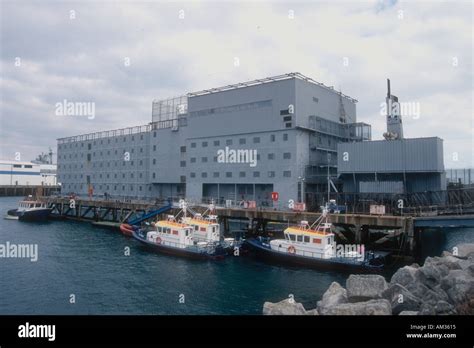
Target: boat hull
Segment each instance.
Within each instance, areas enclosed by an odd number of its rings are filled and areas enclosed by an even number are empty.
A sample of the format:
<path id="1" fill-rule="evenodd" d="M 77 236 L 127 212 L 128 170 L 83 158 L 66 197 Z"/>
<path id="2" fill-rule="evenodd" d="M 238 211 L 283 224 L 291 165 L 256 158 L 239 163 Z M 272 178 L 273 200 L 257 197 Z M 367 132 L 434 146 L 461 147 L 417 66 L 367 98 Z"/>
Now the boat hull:
<path id="1" fill-rule="evenodd" d="M 383 266 L 374 266 L 367 264 L 369 263 L 344 261 L 340 259 L 322 259 L 306 257 L 293 254 L 289 254 L 276 251 L 264 246 L 259 240 L 255 239 L 246 240 L 245 245 L 256 257 L 269 262 L 287 265 L 300 266 L 317 269 L 333 271 L 362 273 L 378 273 L 383 270 Z"/>
<path id="2" fill-rule="evenodd" d="M 18 212 L 18 216 L 20 221 L 43 221 L 48 219 L 50 215 L 52 209 L 48 208 L 44 209 L 41 209 L 31 210 L 20 212 Z"/>
<path id="3" fill-rule="evenodd" d="M 147 249 L 153 252 L 192 259 L 201 260 L 215 260 L 222 259 L 226 256 L 226 252 L 223 248 L 221 252 L 215 254 L 211 254 L 199 252 L 185 248 L 180 248 L 149 242 L 136 231 L 132 231 L 132 236 L 138 241 Z"/>

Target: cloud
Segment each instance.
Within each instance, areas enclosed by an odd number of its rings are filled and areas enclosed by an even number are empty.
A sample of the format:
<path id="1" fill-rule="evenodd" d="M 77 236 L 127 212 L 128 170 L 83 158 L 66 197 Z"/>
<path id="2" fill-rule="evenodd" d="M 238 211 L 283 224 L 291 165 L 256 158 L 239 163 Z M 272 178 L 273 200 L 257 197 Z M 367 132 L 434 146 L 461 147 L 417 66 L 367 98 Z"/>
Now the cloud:
<path id="1" fill-rule="evenodd" d="M 406 137 L 439 136 L 444 139 L 446 167 L 474 166 L 472 159 L 472 7 L 471 2 L 398 2 L 394 1 L 342 2 L 203 2 L 127 2 L 113 3 L 43 2 L 1 2 L 0 63 L 1 81 L 0 158 L 12 158 L 16 151 L 21 151 L 25 159 L 32 159 L 38 153 L 56 145 L 55 138 L 148 123 L 151 119 L 151 101 L 203 89 L 294 71 L 298 71 L 358 99 L 358 119 L 373 126 L 372 136 L 379 140 L 385 129 L 384 119 L 380 114 L 380 103 L 384 101 L 387 77 L 391 78 L 393 91 L 401 100 L 420 103 L 422 116 L 418 119 L 405 118 L 404 123 Z M 90 101 L 96 103 L 96 118 L 92 121 L 84 117 L 58 116 L 54 115 L 54 104 L 65 99 L 72 101 Z M 459 161 L 453 162 L 451 153 L 459 151 Z M 15 66 L 15 57 L 21 58 L 21 66 Z M 233 66 L 237 57 L 241 65 Z"/>

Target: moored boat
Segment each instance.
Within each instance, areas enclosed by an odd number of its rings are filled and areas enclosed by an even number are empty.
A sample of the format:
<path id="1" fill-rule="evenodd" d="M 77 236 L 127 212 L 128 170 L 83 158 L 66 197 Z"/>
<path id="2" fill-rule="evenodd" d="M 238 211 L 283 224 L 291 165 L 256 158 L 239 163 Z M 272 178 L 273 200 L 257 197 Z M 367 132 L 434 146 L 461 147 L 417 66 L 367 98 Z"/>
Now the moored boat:
<path id="1" fill-rule="evenodd" d="M 174 216 L 170 215 L 166 220 L 161 220 L 155 223 L 153 229 L 143 228 L 132 231 L 132 236 L 148 248 L 155 252 L 185 257 L 197 259 L 219 259 L 224 258 L 227 252 L 219 243 L 208 241 L 200 241 L 194 238 L 193 233 L 193 228 L 185 223 L 177 222 Z"/>
<path id="2" fill-rule="evenodd" d="M 8 210 L 7 214 L 6 219 L 17 219 L 21 221 L 38 221 L 47 220 L 49 217 L 52 209 L 47 207 L 47 205 L 45 202 L 34 200 L 28 198 L 19 202 L 19 205 L 17 209 Z"/>
<path id="3" fill-rule="evenodd" d="M 323 269 L 355 271 L 374 272 L 381 271 L 384 267 L 388 253 L 382 252 L 365 251 L 364 245 L 336 245 L 334 241 L 334 235 L 331 231 L 332 225 L 327 222 L 327 215 L 326 211 L 315 223 L 317 227 L 310 226 L 307 221 L 303 221 L 297 226 L 291 226 L 284 230 L 284 239 L 273 239 L 261 237 L 246 240 L 246 244 L 257 256 L 268 260 L 282 262 L 282 263 Z"/>

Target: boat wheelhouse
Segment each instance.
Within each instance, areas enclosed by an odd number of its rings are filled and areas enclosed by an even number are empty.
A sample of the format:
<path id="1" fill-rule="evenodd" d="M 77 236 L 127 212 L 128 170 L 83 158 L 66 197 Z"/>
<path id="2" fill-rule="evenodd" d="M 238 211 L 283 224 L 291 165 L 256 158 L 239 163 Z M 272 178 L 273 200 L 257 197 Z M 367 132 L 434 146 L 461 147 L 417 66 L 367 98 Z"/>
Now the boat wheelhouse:
<path id="1" fill-rule="evenodd" d="M 221 238 L 220 230 L 220 226 L 217 220 L 217 215 L 209 215 L 204 217 L 200 214 L 196 214 L 192 217 L 183 217 L 182 222 L 187 225 L 191 227 L 194 239 L 200 242 L 202 241 L 211 242 L 219 242 Z"/>

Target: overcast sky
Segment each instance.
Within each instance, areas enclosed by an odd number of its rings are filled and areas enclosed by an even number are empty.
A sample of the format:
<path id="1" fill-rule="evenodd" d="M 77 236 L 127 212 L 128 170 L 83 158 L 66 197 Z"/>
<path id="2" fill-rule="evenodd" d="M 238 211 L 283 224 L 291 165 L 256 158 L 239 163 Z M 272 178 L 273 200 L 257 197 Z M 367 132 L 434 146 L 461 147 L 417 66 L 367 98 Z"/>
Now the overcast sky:
<path id="1" fill-rule="evenodd" d="M 56 138 L 144 124 L 151 122 L 151 103 L 153 99 L 161 99 L 203 89 L 290 72 L 298 72 L 337 89 L 358 100 L 357 108 L 358 120 L 372 125 L 372 139 L 381 139 L 385 128 L 385 118 L 380 113 L 380 105 L 385 100 L 387 76 L 392 80 L 392 92 L 403 102 L 417 103 L 421 114 L 404 117 L 404 137 L 421 137 L 438 136 L 444 139 L 445 167 L 474 167 L 473 90 L 473 6 L 471 1 L 407 1 L 375 1 L 239 2 L 122 2 L 18 1 L 1 1 L 1 54 L 0 159 L 14 159 L 15 152 L 21 152 L 21 160 L 30 160 L 50 146 L 55 150 Z M 55 104 L 64 100 L 76 102 L 95 102 L 95 118 L 80 116 L 59 116 L 55 114 Z M 235 66 L 235 57 L 240 64 Z"/>

